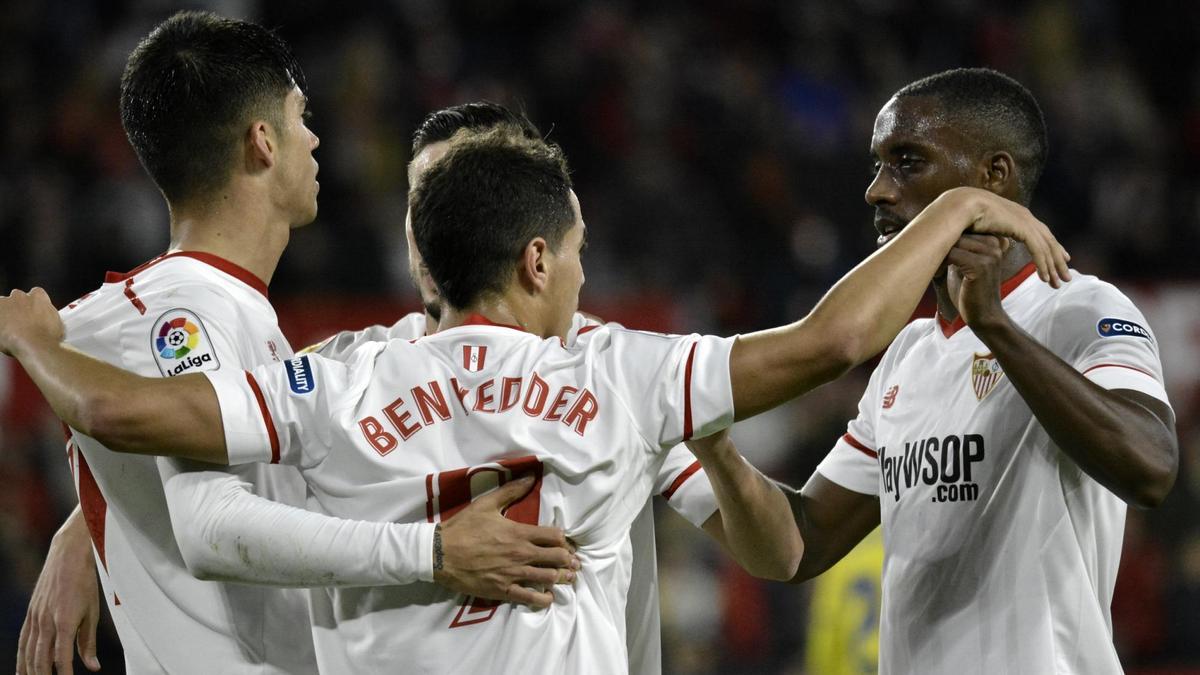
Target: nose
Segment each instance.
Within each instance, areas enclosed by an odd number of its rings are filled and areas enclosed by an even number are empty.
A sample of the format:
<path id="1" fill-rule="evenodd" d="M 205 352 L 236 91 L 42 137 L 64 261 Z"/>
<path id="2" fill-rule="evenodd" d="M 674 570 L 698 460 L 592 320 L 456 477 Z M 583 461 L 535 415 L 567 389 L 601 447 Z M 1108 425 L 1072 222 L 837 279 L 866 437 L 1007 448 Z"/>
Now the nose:
<path id="1" fill-rule="evenodd" d="M 872 206 L 889 205 L 895 205 L 898 201 L 898 192 L 896 183 L 887 167 L 883 166 L 876 173 L 866 191 L 864 196 L 867 203 Z"/>
<path id="2" fill-rule="evenodd" d="M 311 136 L 310 149 L 315 150 L 320 144 L 320 139 L 315 133 L 310 130 L 309 132 Z"/>

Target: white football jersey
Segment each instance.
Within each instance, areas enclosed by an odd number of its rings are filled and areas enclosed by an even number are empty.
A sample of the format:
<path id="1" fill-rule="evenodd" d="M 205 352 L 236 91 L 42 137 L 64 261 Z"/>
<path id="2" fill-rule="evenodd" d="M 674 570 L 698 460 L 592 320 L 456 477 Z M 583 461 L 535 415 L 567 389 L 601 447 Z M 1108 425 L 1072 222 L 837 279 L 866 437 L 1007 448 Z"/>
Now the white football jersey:
<path id="1" fill-rule="evenodd" d="M 914 321 L 897 337 L 872 375 L 855 420 L 817 471 L 850 490 L 879 496 L 885 541 L 880 649 L 880 673 L 951 673 L 1093 675 L 1122 672 L 1112 640 L 1110 605 L 1121 549 L 1126 505 L 1055 446 L 983 343 L 960 320 L 950 325 L 939 318 Z M 1138 309 L 1113 286 L 1079 273 L 1059 291 L 1037 280 L 1032 265 L 1002 286 L 1003 306 L 1015 323 L 1093 382 L 1105 388 L 1135 390 L 1167 402 L 1156 340 Z"/>
<path id="2" fill-rule="evenodd" d="M 653 506 L 649 500 L 630 528 L 631 550 L 629 593 L 626 609 L 626 633 L 630 672 L 636 675 L 656 675 L 661 672 L 662 650 Z M 669 451 L 658 473 L 653 494 L 662 496 L 673 509 L 698 528 L 717 511 L 716 497 L 700 464 L 685 446 L 679 445 Z M 347 331 L 338 334 L 300 353 L 316 353 L 336 361 L 345 361 L 355 349 L 366 343 L 395 339 L 414 340 L 427 334 L 425 313 L 415 312 L 404 316 L 391 326 L 371 326 L 358 331 Z M 567 345 L 573 345 L 581 332 L 585 334 L 603 325 L 579 312 L 574 315 L 567 339 Z"/>
<path id="3" fill-rule="evenodd" d="M 103 590 L 126 654 L 128 673 L 242 673 L 260 675 L 316 672 L 304 591 L 199 581 L 187 571 L 173 535 L 163 488 L 163 478 L 176 471 L 172 460 L 111 452 L 90 437 L 68 432 L 68 454 L 85 519 L 91 532 Z M 246 270 L 215 256 L 190 251 L 164 255 L 126 274 L 109 274 L 104 285 L 61 310 L 67 342 L 85 353 L 144 376 L 160 377 L 223 368 L 242 373 L 242 369 L 289 358 L 292 350 L 279 329 L 263 283 Z M 302 479 L 293 467 L 253 464 L 229 470 L 254 487 L 256 493 L 279 502 L 303 506 L 305 492 Z M 172 402 L 163 400 L 163 415 L 171 414 Z"/>
<path id="4" fill-rule="evenodd" d="M 643 511 L 667 451 L 688 437 L 711 434 L 733 423 L 728 358 L 733 339 L 652 334 L 603 326 L 586 333 L 571 347 L 476 317 L 471 323 L 413 341 L 401 340 L 363 345 L 342 364 L 309 354 L 244 376 L 226 371 L 206 373 L 218 394 L 229 453 L 274 456 L 300 467 L 310 488 L 310 506 L 342 517 L 393 522 L 440 522 L 479 495 L 516 476 L 537 476 L 532 493 L 508 509 L 507 516 L 521 522 L 561 527 L 577 545 L 582 568 L 573 586 L 555 586 L 553 607 L 542 611 L 457 596 L 434 584 L 328 590 L 327 616 L 313 615 L 319 663 L 330 672 L 350 666 L 360 673 L 407 671 L 416 673 L 503 672 L 628 672 L 624 611 L 630 579 L 629 527 Z"/>

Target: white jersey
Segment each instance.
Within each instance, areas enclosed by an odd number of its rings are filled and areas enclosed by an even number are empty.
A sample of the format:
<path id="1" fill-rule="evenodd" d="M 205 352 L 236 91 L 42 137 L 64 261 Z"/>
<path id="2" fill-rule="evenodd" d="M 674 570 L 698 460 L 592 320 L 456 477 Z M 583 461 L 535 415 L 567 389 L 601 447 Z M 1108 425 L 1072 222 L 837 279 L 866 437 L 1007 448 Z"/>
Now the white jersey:
<path id="1" fill-rule="evenodd" d="M 625 620 L 630 672 L 636 675 L 656 675 L 661 672 L 662 655 L 659 599 L 653 507 L 649 499 L 642 512 L 635 520 L 630 530 L 631 547 L 630 578 Z M 679 445 L 669 451 L 658 473 L 653 494 L 661 496 L 677 512 L 698 528 L 717 511 L 716 497 L 700 464 L 685 446 Z M 393 339 L 414 340 L 426 335 L 426 314 L 415 312 L 403 317 L 391 326 L 371 326 L 361 330 L 343 332 L 300 352 L 318 354 L 337 361 L 345 361 L 355 349 L 366 343 Z M 581 332 L 585 334 L 603 325 L 581 313 L 575 313 L 567 339 L 567 345 L 573 345 Z"/>
<path id="2" fill-rule="evenodd" d="M 848 431 L 817 470 L 827 478 L 855 492 L 879 495 L 885 540 L 880 648 L 881 673 L 951 673 L 1093 675 L 1122 672 L 1112 638 L 1110 607 L 1122 542 L 1126 504 L 1090 477 L 1054 445 L 982 342 L 963 324 L 929 319 L 912 322 L 895 340 L 876 369 Z M 1057 291 L 1037 279 L 1031 266 L 1002 286 L 1003 306 L 1015 323 L 1101 388 L 1137 390 L 1167 403 L 1157 344 L 1141 313 L 1116 287 L 1073 271 L 1073 280 Z"/>
<path id="3" fill-rule="evenodd" d="M 129 673 L 209 674 L 215 672 L 263 675 L 316 672 L 303 591 L 198 581 L 188 572 L 175 541 L 162 483 L 177 470 L 173 460 L 111 452 L 93 439 L 69 431 L 68 453 L 83 513 L 90 530 L 104 594 L 124 648 Z M 68 343 L 94 357 L 145 376 L 159 377 L 222 368 L 241 373 L 241 369 L 290 358 L 291 349 L 278 327 L 264 284 L 244 269 L 210 254 L 187 252 L 164 255 L 127 274 L 109 274 L 104 285 L 61 310 Z M 258 464 L 230 470 L 259 494 L 277 501 L 301 506 L 305 497 L 303 481 L 293 467 Z M 171 401 L 163 401 L 163 414 L 171 414 Z"/>
<path id="4" fill-rule="evenodd" d="M 573 586 L 555 586 L 553 607 L 542 611 L 460 597 L 432 583 L 329 591 L 328 616 L 314 616 L 319 663 L 332 673 L 351 665 L 358 673 L 391 673 L 399 666 L 413 673 L 490 672 L 626 672 L 625 607 L 630 578 L 629 527 L 644 509 L 667 450 L 687 438 L 713 433 L 733 423 L 728 361 L 732 339 L 670 336 L 603 327 L 590 331 L 572 347 L 480 319 L 412 342 L 401 340 L 363 345 L 343 364 L 309 354 L 280 366 L 259 368 L 249 377 L 227 372 L 206 373 L 218 394 L 229 453 L 256 453 L 300 466 L 311 491 L 310 505 L 341 517 L 400 522 L 439 522 L 482 493 L 517 475 L 538 476 L 531 494 L 508 509 L 506 516 L 522 522 L 561 527 L 575 543 L 583 566 Z"/>

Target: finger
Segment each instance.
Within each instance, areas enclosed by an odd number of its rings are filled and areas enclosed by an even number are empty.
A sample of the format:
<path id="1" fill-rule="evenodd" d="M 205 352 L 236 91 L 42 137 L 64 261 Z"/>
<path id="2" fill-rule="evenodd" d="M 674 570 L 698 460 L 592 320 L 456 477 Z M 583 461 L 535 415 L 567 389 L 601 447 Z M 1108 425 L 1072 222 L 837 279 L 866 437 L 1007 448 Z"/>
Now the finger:
<path id="1" fill-rule="evenodd" d="M 506 594 L 506 600 L 513 603 L 522 604 L 538 609 L 543 609 L 549 607 L 553 601 L 553 593 L 548 591 L 544 592 L 538 591 L 515 584 L 512 584 Z"/>
<path id="2" fill-rule="evenodd" d="M 29 641 L 33 620 L 31 615 L 28 611 L 20 632 L 17 651 L 17 662 L 16 675 L 25 675 L 26 671 L 26 658 L 29 653 Z"/>
<path id="3" fill-rule="evenodd" d="M 527 476 L 517 480 L 508 482 L 491 492 L 475 500 L 472 505 L 479 505 L 480 509 L 501 510 L 523 497 L 530 491 L 534 483 L 534 476 Z"/>
<path id="4" fill-rule="evenodd" d="M 56 631 L 53 648 L 55 669 L 58 675 L 73 675 L 73 657 L 74 635 L 72 635 L 73 627 L 66 624 L 61 624 Z"/>
<path id="5" fill-rule="evenodd" d="M 559 547 L 532 547 L 529 557 L 528 563 L 539 567 L 552 568 L 568 568 L 577 569 L 575 562 L 576 558 L 567 549 Z"/>
<path id="6" fill-rule="evenodd" d="M 97 645 L 96 636 L 99 613 L 97 604 L 93 604 L 81 625 L 77 638 L 77 645 L 78 651 L 86 667 L 92 671 L 98 671 L 101 667 L 97 657 Z"/>
<path id="7" fill-rule="evenodd" d="M 32 674 L 37 675 L 51 675 L 53 663 L 53 642 L 55 631 L 53 625 L 41 624 L 39 628 L 38 640 L 33 653 Z"/>
<path id="8" fill-rule="evenodd" d="M 962 237 L 956 243 L 954 248 L 965 250 L 998 258 L 1003 255 L 1002 239 L 991 235 L 975 235 L 968 238 L 967 236 Z"/>
<path id="9" fill-rule="evenodd" d="M 948 263 L 957 267 L 964 273 L 964 276 L 973 275 L 979 272 L 982 268 L 995 263 L 996 258 L 986 255 L 956 247 L 947 254 L 946 260 Z"/>
<path id="10" fill-rule="evenodd" d="M 572 569 L 560 568 L 527 567 L 522 567 L 514 581 L 523 586 L 531 586 L 546 587 L 557 584 L 570 584 L 574 582 L 576 574 Z"/>
<path id="11" fill-rule="evenodd" d="M 558 547 L 568 551 L 568 544 L 563 530 L 555 527 L 539 526 L 513 522 L 509 531 L 513 537 L 526 540 L 537 546 L 550 547 Z"/>

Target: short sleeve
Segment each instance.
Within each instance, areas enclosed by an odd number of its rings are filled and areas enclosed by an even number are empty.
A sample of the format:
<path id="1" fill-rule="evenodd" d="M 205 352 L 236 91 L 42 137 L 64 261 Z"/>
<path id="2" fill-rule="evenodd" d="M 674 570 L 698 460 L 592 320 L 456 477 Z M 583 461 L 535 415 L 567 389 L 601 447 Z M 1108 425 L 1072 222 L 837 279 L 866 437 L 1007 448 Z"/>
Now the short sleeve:
<path id="1" fill-rule="evenodd" d="M 676 336 L 614 328 L 606 326 L 598 347 L 599 367 L 605 371 L 616 394 L 623 399 L 638 429 L 645 438 L 665 449 L 695 437 L 703 437 L 726 428 L 733 423 L 733 403 L 729 369 L 729 357 L 734 339 L 700 335 Z"/>
<path id="2" fill-rule="evenodd" d="M 282 363 L 261 366 L 251 371 L 224 370 L 206 374 L 217 394 L 230 464 L 249 462 L 285 463 L 306 468 L 321 463 L 334 442 L 335 433 L 332 410 L 339 408 L 346 399 L 359 397 L 370 374 L 355 377 L 353 366 L 323 358 L 315 353 L 295 357 Z M 370 359 L 354 359 L 355 367 L 369 369 L 374 362 Z"/>
<path id="3" fill-rule="evenodd" d="M 718 509 L 715 493 L 700 463 L 683 444 L 670 449 L 655 479 L 655 494 L 661 495 L 672 508 L 696 527 L 701 527 Z"/>
<path id="4" fill-rule="evenodd" d="M 1096 282 L 1069 288 L 1060 296 L 1051 329 L 1050 348 L 1086 377 L 1105 389 L 1125 389 L 1137 391 L 1158 399 L 1169 405 L 1156 337 L 1142 314 L 1127 297 L 1110 284 Z"/>
<path id="5" fill-rule="evenodd" d="M 839 438 L 830 452 L 815 469 L 829 480 L 847 489 L 863 494 L 878 495 L 880 479 L 875 430 L 877 414 L 886 393 L 879 390 L 883 379 L 882 371 L 888 360 L 885 355 L 884 362 L 873 372 L 866 389 L 858 405 L 858 415 L 848 424 L 846 433 Z"/>

